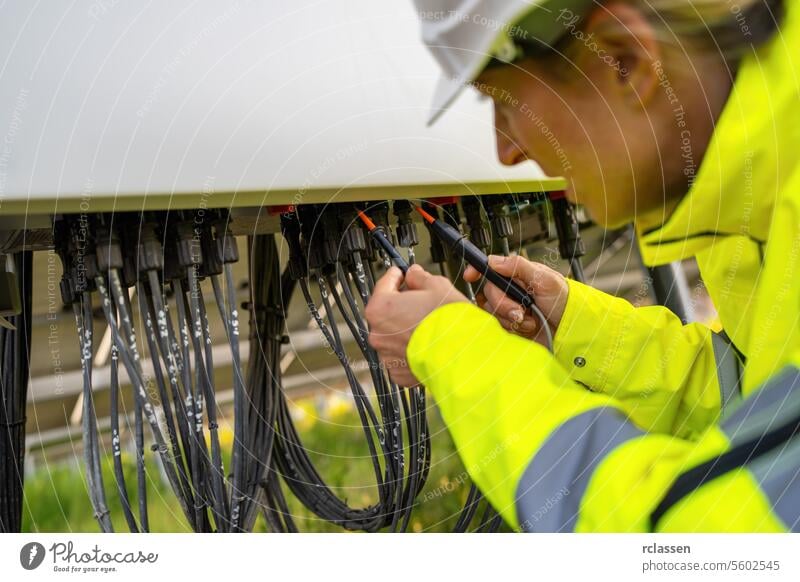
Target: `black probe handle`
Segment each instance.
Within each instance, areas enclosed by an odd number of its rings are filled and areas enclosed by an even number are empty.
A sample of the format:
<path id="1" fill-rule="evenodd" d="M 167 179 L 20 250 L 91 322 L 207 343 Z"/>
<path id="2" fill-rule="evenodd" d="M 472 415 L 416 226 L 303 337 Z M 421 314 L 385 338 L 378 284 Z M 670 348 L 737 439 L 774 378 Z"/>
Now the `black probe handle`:
<path id="1" fill-rule="evenodd" d="M 485 278 L 502 290 L 508 297 L 520 304 L 526 309 L 530 308 L 534 303 L 533 297 L 524 290 L 521 286 L 511 279 L 498 273 L 490 268 L 488 256 L 456 229 L 437 220 L 433 225 L 434 231 L 450 246 L 453 251 L 482 274 Z"/>
<path id="2" fill-rule="evenodd" d="M 409 266 L 396 248 L 387 237 L 383 231 L 378 227 L 369 232 L 378 243 L 387 255 L 392 263 L 400 269 L 405 276 L 409 267 Z"/>

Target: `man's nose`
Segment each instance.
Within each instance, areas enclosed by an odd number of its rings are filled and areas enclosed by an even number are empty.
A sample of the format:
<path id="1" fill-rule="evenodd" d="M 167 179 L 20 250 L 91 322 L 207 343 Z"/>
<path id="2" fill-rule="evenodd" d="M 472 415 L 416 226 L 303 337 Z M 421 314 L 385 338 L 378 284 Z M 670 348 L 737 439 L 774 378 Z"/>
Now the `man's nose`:
<path id="1" fill-rule="evenodd" d="M 527 157 L 510 132 L 507 121 L 502 113 L 495 107 L 494 115 L 497 155 L 500 162 L 505 165 L 512 166 L 526 160 Z"/>
<path id="2" fill-rule="evenodd" d="M 515 165 L 527 160 L 527 156 L 515 141 L 509 136 L 504 134 L 498 130 L 496 133 L 496 142 L 498 159 L 503 164 L 509 166 Z"/>

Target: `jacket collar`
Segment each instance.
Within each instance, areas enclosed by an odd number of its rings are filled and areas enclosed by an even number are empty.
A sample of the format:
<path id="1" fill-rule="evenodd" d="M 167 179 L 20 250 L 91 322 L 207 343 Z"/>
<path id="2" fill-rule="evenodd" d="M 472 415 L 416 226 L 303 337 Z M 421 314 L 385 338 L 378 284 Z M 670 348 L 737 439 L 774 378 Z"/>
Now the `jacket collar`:
<path id="1" fill-rule="evenodd" d="M 766 242 L 773 209 L 792 173 L 798 170 L 797 151 L 800 146 L 800 118 L 797 111 L 800 104 L 800 2 L 790 0 L 785 3 L 785 16 L 778 33 L 768 42 L 742 60 L 730 95 L 719 118 L 695 179 L 688 192 L 665 222 L 659 227 L 646 231 L 637 227 L 643 259 L 647 265 L 656 265 L 687 258 L 708 247 L 720 236 L 746 236 L 758 242 Z"/>

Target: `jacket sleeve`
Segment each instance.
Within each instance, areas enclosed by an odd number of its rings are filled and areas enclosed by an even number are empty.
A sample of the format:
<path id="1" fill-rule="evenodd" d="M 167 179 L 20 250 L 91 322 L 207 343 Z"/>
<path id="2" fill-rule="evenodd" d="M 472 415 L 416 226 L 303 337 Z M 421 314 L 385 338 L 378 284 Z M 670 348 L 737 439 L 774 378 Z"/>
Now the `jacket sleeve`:
<path id="1" fill-rule="evenodd" d="M 628 419 L 625 405 L 608 395 L 592 392 L 574 382 L 566 371 L 541 345 L 505 332 L 492 316 L 469 304 L 460 303 L 441 306 L 422 321 L 413 334 L 406 353 L 413 373 L 431 390 L 471 477 L 512 527 L 528 531 L 648 531 L 650 515 L 676 477 L 685 469 L 717 455 L 729 445 L 724 433 L 712 428 L 694 442 L 663 434 L 647 434 Z M 764 517 L 770 515 L 769 508 L 744 475 L 735 474 L 722 483 L 755 501 L 738 514 L 746 531 L 780 530 L 780 524 Z"/>
<path id="2" fill-rule="evenodd" d="M 685 325 L 669 309 L 659 306 L 635 307 L 628 302 L 569 279 L 569 292 L 565 312 L 554 339 L 555 358 L 569 371 L 571 378 L 594 391 L 610 395 L 619 401 L 627 414 L 643 429 L 693 439 L 719 418 L 724 408 L 738 399 L 739 391 L 738 359 L 732 346 L 704 325 L 698 324 Z"/>

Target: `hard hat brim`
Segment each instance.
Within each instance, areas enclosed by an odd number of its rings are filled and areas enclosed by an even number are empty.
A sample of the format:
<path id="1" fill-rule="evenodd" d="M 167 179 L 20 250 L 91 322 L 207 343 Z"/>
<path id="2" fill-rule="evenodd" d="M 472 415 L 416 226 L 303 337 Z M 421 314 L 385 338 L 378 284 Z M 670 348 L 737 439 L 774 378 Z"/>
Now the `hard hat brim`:
<path id="1" fill-rule="evenodd" d="M 434 124 L 441 116 L 452 104 L 466 87 L 468 83 L 472 82 L 480 73 L 492 58 L 488 55 L 480 60 L 475 68 L 474 74 L 470 74 L 462 78 L 456 78 L 445 75 L 440 76 L 435 88 L 430 113 L 426 124 L 427 128 Z"/>
<path id="2" fill-rule="evenodd" d="M 522 31 L 529 37 L 544 45 L 551 45 L 569 30 L 567 26 L 558 24 L 559 19 L 556 15 L 556 9 L 566 10 L 582 19 L 596 0 L 532 0 L 525 0 L 522 4 L 522 10 L 518 5 L 508 20 L 517 31 Z M 435 123 L 457 98 L 468 84 L 475 80 L 491 60 L 493 44 L 500 35 L 496 35 L 494 41 L 486 41 L 485 48 L 478 50 L 486 50 L 489 54 L 483 55 L 469 66 L 469 70 L 462 72 L 458 77 L 442 75 L 438 81 L 435 89 L 431 108 L 426 125 L 429 127 Z M 465 50 L 461 46 L 456 50 Z"/>

